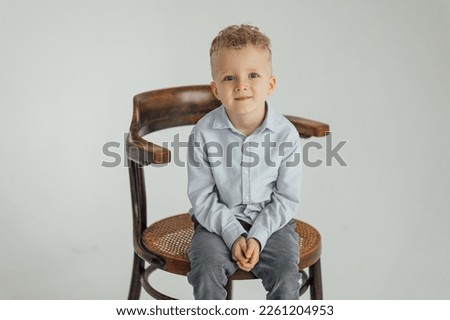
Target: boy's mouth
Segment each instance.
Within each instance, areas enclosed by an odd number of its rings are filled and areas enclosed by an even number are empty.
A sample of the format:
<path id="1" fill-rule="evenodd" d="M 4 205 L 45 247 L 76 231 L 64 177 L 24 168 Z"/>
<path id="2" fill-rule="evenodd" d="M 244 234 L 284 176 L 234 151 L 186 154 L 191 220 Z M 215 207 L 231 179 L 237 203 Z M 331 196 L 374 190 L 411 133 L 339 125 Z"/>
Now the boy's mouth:
<path id="1" fill-rule="evenodd" d="M 247 97 L 239 97 L 235 98 L 235 100 L 240 101 L 244 101 L 252 98 L 249 96 Z"/>

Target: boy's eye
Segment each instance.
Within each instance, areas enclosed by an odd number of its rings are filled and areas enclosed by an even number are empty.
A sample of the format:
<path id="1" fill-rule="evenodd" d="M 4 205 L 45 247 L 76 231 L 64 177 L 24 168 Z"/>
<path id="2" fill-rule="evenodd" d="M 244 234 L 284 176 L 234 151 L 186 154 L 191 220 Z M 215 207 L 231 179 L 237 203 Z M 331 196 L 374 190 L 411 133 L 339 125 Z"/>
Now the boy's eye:
<path id="1" fill-rule="evenodd" d="M 260 76 L 256 73 L 250 73 L 248 77 L 251 78 L 256 78 Z"/>
<path id="2" fill-rule="evenodd" d="M 224 81 L 231 81 L 235 79 L 235 77 L 230 75 L 224 77 Z"/>

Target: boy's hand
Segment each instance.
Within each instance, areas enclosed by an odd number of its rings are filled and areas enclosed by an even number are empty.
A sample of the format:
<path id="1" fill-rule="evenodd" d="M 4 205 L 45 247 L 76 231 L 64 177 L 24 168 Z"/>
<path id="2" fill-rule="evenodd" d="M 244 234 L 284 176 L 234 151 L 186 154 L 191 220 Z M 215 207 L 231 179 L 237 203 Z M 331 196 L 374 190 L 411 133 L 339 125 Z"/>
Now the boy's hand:
<path id="1" fill-rule="evenodd" d="M 241 261 L 245 263 L 249 261 L 248 260 L 245 255 L 247 251 L 247 244 L 246 240 L 242 235 L 235 240 L 231 249 L 232 260 L 233 259 L 236 263 L 237 261 L 238 266 L 241 267 L 239 264 Z"/>
<path id="2" fill-rule="evenodd" d="M 246 258 L 250 260 L 248 262 L 250 269 L 249 271 L 254 268 L 257 263 L 259 262 L 260 250 L 260 245 L 259 241 L 253 238 L 251 238 L 247 240 L 247 250 L 245 254 Z"/>
<path id="3" fill-rule="evenodd" d="M 258 262 L 259 261 L 260 247 L 259 241 L 255 239 L 251 238 L 246 241 L 244 237 L 240 237 L 234 242 L 232 249 L 232 256 L 233 260 L 237 263 L 238 267 L 243 270 L 248 272 L 251 271 Z"/>

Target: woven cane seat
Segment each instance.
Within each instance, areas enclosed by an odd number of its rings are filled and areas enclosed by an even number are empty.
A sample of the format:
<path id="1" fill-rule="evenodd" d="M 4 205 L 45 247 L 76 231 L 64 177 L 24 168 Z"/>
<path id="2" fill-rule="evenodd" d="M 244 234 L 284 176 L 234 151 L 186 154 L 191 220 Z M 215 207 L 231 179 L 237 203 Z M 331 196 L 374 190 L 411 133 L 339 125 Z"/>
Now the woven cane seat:
<path id="1" fill-rule="evenodd" d="M 163 269 L 176 274 L 186 275 L 190 268 L 187 252 L 193 235 L 193 224 L 189 214 L 185 213 L 169 217 L 154 223 L 147 228 L 142 234 L 142 243 L 147 250 L 163 259 L 165 263 Z M 321 250 L 321 238 L 319 233 L 315 228 L 304 222 L 295 219 L 297 233 L 300 235 L 300 262 L 299 266 L 300 270 L 304 269 L 312 265 L 320 258 Z M 240 279 L 249 278 L 253 278 L 252 273 L 239 272 L 237 276 Z"/>

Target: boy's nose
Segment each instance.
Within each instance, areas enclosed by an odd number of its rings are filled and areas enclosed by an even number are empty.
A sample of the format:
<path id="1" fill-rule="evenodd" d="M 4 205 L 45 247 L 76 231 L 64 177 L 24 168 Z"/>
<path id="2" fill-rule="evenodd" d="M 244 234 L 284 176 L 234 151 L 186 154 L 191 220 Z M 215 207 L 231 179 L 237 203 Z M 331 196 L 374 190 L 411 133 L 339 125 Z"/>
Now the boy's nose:
<path id="1" fill-rule="evenodd" d="M 236 85 L 235 87 L 235 91 L 239 92 L 242 91 L 247 90 L 247 85 L 244 81 L 239 81 Z"/>

